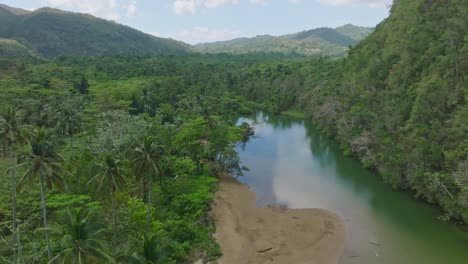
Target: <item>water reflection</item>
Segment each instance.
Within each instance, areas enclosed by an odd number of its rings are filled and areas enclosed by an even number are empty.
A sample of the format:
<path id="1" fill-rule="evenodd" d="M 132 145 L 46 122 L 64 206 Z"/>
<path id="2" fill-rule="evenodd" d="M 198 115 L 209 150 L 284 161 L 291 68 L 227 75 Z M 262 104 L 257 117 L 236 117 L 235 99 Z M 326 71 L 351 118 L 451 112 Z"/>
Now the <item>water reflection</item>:
<path id="1" fill-rule="evenodd" d="M 244 147 L 238 149 L 242 161 L 250 170 L 241 180 L 247 183 L 256 193 L 259 204 L 281 203 L 293 208 L 324 208 L 335 212 L 341 216 L 347 225 L 349 239 L 342 263 L 372 264 L 377 263 L 420 263 L 430 264 L 446 263 L 451 264 L 468 263 L 468 236 L 453 225 L 439 220 L 437 210 L 423 203 L 416 201 L 408 194 L 395 192 L 373 173 L 362 168 L 361 164 L 351 157 L 344 156 L 338 146 L 321 134 L 311 123 L 293 119 L 259 113 L 247 121 L 255 124 L 256 137 L 252 138 Z"/>

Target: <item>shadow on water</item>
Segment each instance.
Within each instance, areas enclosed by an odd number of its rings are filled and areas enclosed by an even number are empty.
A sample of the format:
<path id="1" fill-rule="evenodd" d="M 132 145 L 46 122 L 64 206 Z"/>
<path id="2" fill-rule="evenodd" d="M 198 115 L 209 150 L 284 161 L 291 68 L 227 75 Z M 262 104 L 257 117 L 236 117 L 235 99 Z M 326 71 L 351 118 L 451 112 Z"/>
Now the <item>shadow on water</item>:
<path id="1" fill-rule="evenodd" d="M 361 163 L 354 158 L 344 156 L 338 145 L 320 132 L 311 122 L 285 117 L 259 113 L 247 121 L 255 123 L 256 135 L 242 148 L 238 148 L 242 162 L 251 170 L 241 180 L 248 184 L 256 193 L 259 204 L 280 203 L 296 208 L 324 208 L 335 212 L 343 218 L 348 230 L 348 241 L 342 263 L 354 263 L 367 264 L 382 263 L 449 264 L 468 263 L 468 235 L 451 223 L 439 219 L 440 213 L 436 208 L 415 199 L 409 194 L 392 190 L 391 186 L 383 183 L 381 178 L 373 172 L 362 168 Z"/>

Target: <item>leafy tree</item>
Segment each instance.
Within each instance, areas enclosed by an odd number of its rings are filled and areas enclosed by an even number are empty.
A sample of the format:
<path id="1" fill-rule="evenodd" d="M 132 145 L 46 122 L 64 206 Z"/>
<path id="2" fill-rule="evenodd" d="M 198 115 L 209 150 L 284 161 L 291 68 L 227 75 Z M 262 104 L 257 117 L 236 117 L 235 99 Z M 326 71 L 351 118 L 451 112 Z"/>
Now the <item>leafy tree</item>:
<path id="1" fill-rule="evenodd" d="M 46 203 L 46 189 L 52 189 L 53 185 L 60 189 L 65 188 L 60 174 L 65 171 L 60 163 L 63 160 L 57 151 L 57 143 L 52 140 L 53 134 L 43 128 L 36 129 L 35 135 L 30 139 L 31 150 L 29 154 L 24 155 L 21 159 L 22 162 L 16 167 L 25 167 L 26 171 L 19 181 L 18 188 L 21 190 L 24 185 L 27 181 L 31 183 L 39 176 L 40 183 L 41 205 L 44 229 L 48 227 L 48 223 Z M 52 259 L 52 253 L 49 238 L 49 234 L 46 230 L 45 234 L 45 238 L 49 260 Z"/>
<path id="2" fill-rule="evenodd" d="M 80 264 L 95 263 L 102 261 L 113 263 L 115 263 L 114 259 L 106 253 L 108 249 L 105 235 L 106 229 L 104 224 L 100 222 L 99 215 L 89 209 L 83 208 L 74 209 L 68 208 L 64 213 L 62 217 L 61 226 L 54 228 L 50 228 L 51 233 L 59 236 L 60 238 L 61 252 L 57 255 L 49 262 L 50 264 L 57 263 L 65 264 L 66 263 Z"/>
<path id="3" fill-rule="evenodd" d="M 84 77 L 83 76 L 78 84 L 75 84 L 75 88 L 77 89 L 80 94 L 85 95 L 89 93 L 89 85 L 88 80 Z"/>
<path id="4" fill-rule="evenodd" d="M 21 112 L 10 106 L 4 115 L 0 115 L 0 137 L 3 141 L 3 146 L 8 148 L 9 156 L 9 170 L 6 172 L 10 172 L 11 182 L 12 217 L 13 248 L 13 263 L 17 263 L 17 254 L 21 259 L 21 247 L 17 225 L 16 212 L 16 184 L 14 166 L 14 161 L 16 157 L 14 149 L 15 144 L 22 146 L 26 143 L 30 127 L 22 123 L 22 117 Z"/>
<path id="5" fill-rule="evenodd" d="M 163 170 L 161 167 L 161 162 L 166 159 L 163 155 L 166 149 L 161 145 L 158 144 L 154 137 L 148 137 L 144 137 L 140 145 L 135 148 L 135 156 L 134 163 L 136 175 L 140 178 L 143 183 L 144 188 L 143 192 L 147 192 L 147 204 L 148 208 L 147 217 L 147 229 L 149 228 L 151 213 L 152 203 L 151 199 L 152 185 L 152 181 L 153 175 L 158 175 L 161 180 L 161 184 L 163 184 Z"/>
<path id="6" fill-rule="evenodd" d="M 111 195 L 113 225 L 116 226 L 117 222 L 116 209 L 115 194 L 118 189 L 123 186 L 126 180 L 124 175 L 123 162 L 115 158 L 112 154 L 108 153 L 99 158 L 98 162 L 94 165 L 93 171 L 96 173 L 94 177 L 89 180 L 88 185 L 96 181 L 96 191 L 100 192 L 104 190 L 110 191 Z M 114 243 L 116 238 L 116 234 L 114 230 Z"/>
<path id="7" fill-rule="evenodd" d="M 65 101 L 57 111 L 55 115 L 56 125 L 57 132 L 61 134 L 69 137 L 70 141 L 70 160 L 73 155 L 73 138 L 75 134 L 81 131 L 82 127 L 82 122 L 80 112 L 82 107 L 76 104 L 77 103 L 73 104 L 69 101 Z"/>
<path id="8" fill-rule="evenodd" d="M 138 264 L 157 264 L 164 263 L 167 257 L 164 246 L 160 239 L 156 236 L 152 236 L 145 234 L 142 241 L 138 243 L 141 244 L 140 247 L 135 250 L 132 254 L 128 256 L 124 256 L 119 259 L 119 262 L 123 263 Z"/>

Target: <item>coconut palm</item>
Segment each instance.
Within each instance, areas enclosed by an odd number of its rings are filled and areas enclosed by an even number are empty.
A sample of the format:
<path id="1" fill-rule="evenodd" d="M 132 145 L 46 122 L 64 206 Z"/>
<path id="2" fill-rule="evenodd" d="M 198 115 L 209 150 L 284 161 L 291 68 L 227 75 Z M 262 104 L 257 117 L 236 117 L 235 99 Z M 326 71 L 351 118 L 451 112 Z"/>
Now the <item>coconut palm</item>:
<path id="1" fill-rule="evenodd" d="M 139 146 L 135 148 L 135 154 L 136 158 L 134 160 L 135 171 L 137 175 L 143 183 L 143 192 L 147 193 L 147 204 L 148 208 L 147 217 L 147 229 L 149 228 L 151 212 L 151 199 L 152 183 L 153 175 L 158 175 L 161 180 L 161 185 L 163 182 L 163 171 L 160 165 L 162 161 L 167 159 L 163 155 L 165 148 L 161 145 L 157 144 L 155 138 L 151 137 L 145 137 Z"/>
<path id="2" fill-rule="evenodd" d="M 108 249 L 105 237 L 105 225 L 100 222 L 97 214 L 85 208 L 73 209 L 68 208 L 62 217 L 62 225 L 58 228 L 48 229 L 53 233 L 58 234 L 61 238 L 60 243 L 63 250 L 48 263 L 73 264 L 102 263 L 103 260 L 111 263 L 115 263 L 114 259 L 106 253 Z"/>
<path id="3" fill-rule="evenodd" d="M 144 108 L 143 109 L 144 113 L 151 115 L 153 114 L 153 106 L 154 102 L 152 97 L 152 93 L 147 89 L 145 88 L 140 91 L 139 100 L 140 105 Z"/>
<path id="4" fill-rule="evenodd" d="M 2 139 L 4 147 L 8 148 L 9 155 L 9 168 L 7 172 L 10 172 L 11 184 L 12 214 L 13 254 L 13 263 L 17 262 L 17 256 L 21 256 L 21 251 L 19 233 L 17 229 L 16 208 L 16 185 L 14 169 L 14 163 L 15 157 L 14 144 L 23 145 L 26 143 L 28 134 L 30 127 L 22 123 L 22 118 L 21 113 L 14 108 L 10 107 L 3 115 L 0 115 L 0 138 Z M 3 152 L 6 152 L 5 148 Z"/>
<path id="5" fill-rule="evenodd" d="M 119 263 L 132 264 L 157 264 L 164 263 L 167 255 L 165 253 L 164 245 L 161 240 L 156 237 L 158 236 L 150 236 L 146 234 L 145 235 L 140 243 L 139 247 L 131 254 L 118 258 Z"/>
<path id="6" fill-rule="evenodd" d="M 111 153 L 103 154 L 103 157 L 99 159 L 97 163 L 94 167 L 93 171 L 96 172 L 95 176 L 89 180 L 88 185 L 94 182 L 97 184 L 96 191 L 99 192 L 105 189 L 111 192 L 112 210 L 113 222 L 114 228 L 116 225 L 116 215 L 115 194 L 116 190 L 123 186 L 125 182 L 124 172 L 122 167 L 122 162 L 114 157 Z M 114 243 L 116 235 L 114 231 Z"/>
<path id="7" fill-rule="evenodd" d="M 81 131 L 82 126 L 82 122 L 79 110 L 79 107 L 71 105 L 64 104 L 55 114 L 57 132 L 61 134 L 70 138 L 70 160 L 73 155 L 73 136 L 77 133 Z"/>
<path id="8" fill-rule="evenodd" d="M 63 182 L 60 176 L 61 173 L 67 173 L 65 171 L 60 163 L 63 160 L 57 151 L 57 142 L 52 141 L 53 134 L 43 128 L 38 128 L 30 141 L 31 149 L 30 153 L 20 158 L 22 162 L 16 167 L 26 167 L 26 171 L 19 181 L 17 189 L 21 190 L 25 183 L 30 182 L 34 182 L 38 177 L 40 181 L 41 206 L 44 228 L 47 228 L 48 224 L 45 191 L 46 193 L 46 188 L 50 190 L 54 186 L 60 189 L 64 188 Z M 49 261 L 52 257 L 52 255 L 48 232 L 45 232 L 45 238 L 47 246 L 47 250 Z"/>

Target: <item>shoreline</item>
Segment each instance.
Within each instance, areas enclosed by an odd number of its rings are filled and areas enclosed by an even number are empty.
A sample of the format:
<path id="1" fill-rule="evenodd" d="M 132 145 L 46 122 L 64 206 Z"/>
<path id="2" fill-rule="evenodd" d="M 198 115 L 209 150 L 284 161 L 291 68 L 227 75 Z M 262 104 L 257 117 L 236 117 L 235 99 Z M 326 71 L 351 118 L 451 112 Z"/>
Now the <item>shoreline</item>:
<path id="1" fill-rule="evenodd" d="M 275 206 L 261 207 L 257 206 L 255 195 L 247 186 L 229 175 L 223 174 L 219 176 L 219 189 L 216 193 L 211 214 L 215 220 L 216 229 L 215 238 L 220 245 L 223 254 L 217 263 L 224 264 L 250 263 L 255 264 L 269 263 L 284 264 L 299 264 L 303 263 L 318 264 L 334 264 L 338 263 L 344 250 L 346 233 L 343 221 L 337 215 L 322 209 L 287 209 Z"/>

